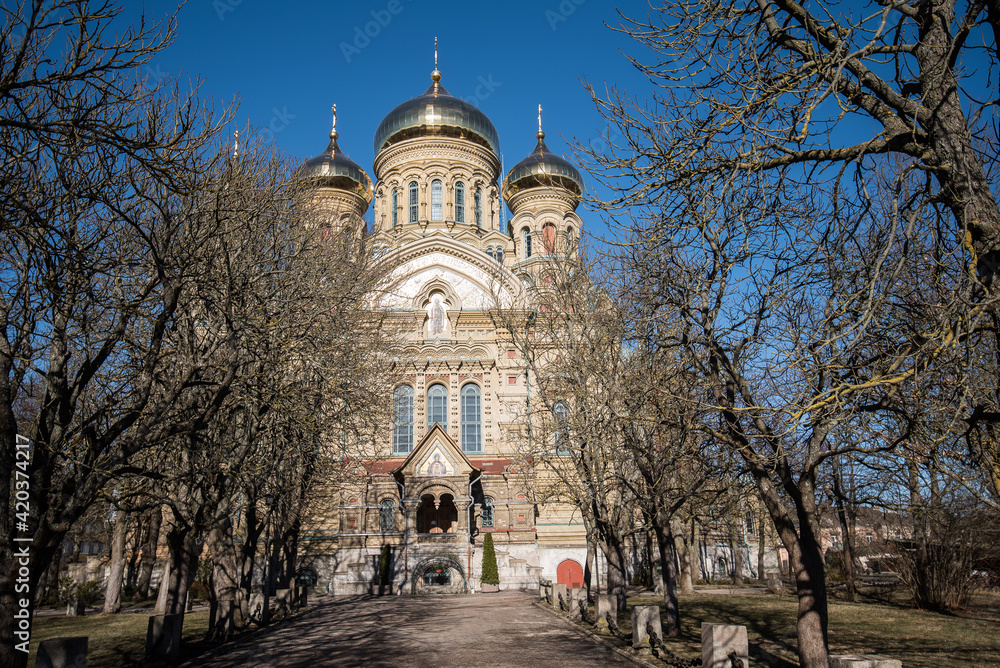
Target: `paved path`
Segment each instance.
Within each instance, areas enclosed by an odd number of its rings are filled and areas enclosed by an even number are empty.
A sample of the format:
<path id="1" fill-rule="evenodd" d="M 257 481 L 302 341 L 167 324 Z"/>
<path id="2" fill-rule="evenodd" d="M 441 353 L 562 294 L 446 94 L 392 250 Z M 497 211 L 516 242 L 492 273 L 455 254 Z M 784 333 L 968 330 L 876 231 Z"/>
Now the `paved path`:
<path id="1" fill-rule="evenodd" d="M 214 658 L 193 661 L 184 665 L 190 668 L 332 666 L 373 666 L 454 668 L 485 667 L 574 668 L 584 666 L 635 666 L 631 662 L 585 635 L 551 613 L 532 605 L 538 596 L 519 592 L 503 592 L 489 595 L 313 599 L 316 610 L 307 615 L 239 639 L 225 653 Z"/>

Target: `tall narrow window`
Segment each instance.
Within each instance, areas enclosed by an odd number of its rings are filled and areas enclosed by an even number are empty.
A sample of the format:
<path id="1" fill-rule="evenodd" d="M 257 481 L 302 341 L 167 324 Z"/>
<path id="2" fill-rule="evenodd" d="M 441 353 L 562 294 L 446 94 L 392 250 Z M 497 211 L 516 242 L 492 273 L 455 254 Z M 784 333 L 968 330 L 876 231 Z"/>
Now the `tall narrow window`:
<path id="1" fill-rule="evenodd" d="M 444 385 L 439 384 L 435 384 L 428 389 L 427 396 L 427 426 L 428 430 L 432 428 L 435 423 L 439 424 L 447 431 L 447 411 L 448 395 L 447 390 Z"/>
<path id="2" fill-rule="evenodd" d="M 407 385 L 401 385 L 395 389 L 393 399 L 394 420 L 393 433 L 393 454 L 398 455 L 408 454 L 412 450 L 413 436 L 414 389 Z"/>
<path id="3" fill-rule="evenodd" d="M 487 255 L 492 259 L 496 259 L 495 252 L 493 247 L 488 247 L 486 251 Z"/>
<path id="4" fill-rule="evenodd" d="M 500 263 L 502 264 L 504 259 L 504 249 L 501 247 L 497 247 L 496 250 L 496 260 Z"/>
<path id="5" fill-rule="evenodd" d="M 572 253 L 574 249 L 575 238 L 574 237 L 574 231 L 572 227 L 567 228 L 566 237 L 567 252 Z"/>
<path id="6" fill-rule="evenodd" d="M 472 382 L 463 387 L 461 394 L 461 446 L 464 452 L 471 453 L 480 453 L 482 449 L 481 406 L 481 392 L 479 387 Z"/>
<path id="7" fill-rule="evenodd" d="M 398 188 L 392 188 L 391 203 L 391 225 L 394 229 L 398 224 L 398 209 L 399 205 Z"/>
<path id="8" fill-rule="evenodd" d="M 483 226 L 483 218 L 482 195 L 482 189 L 477 187 L 474 196 L 475 218 L 476 225 L 481 229 Z"/>
<path id="9" fill-rule="evenodd" d="M 553 406 L 554 424 L 554 446 L 557 454 L 566 454 L 569 449 L 567 430 L 568 409 L 565 403 L 560 401 Z"/>
<path id="10" fill-rule="evenodd" d="M 465 186 L 463 182 L 457 182 L 455 188 L 455 219 L 457 223 L 465 223 Z"/>
<path id="11" fill-rule="evenodd" d="M 481 512 L 481 527 L 494 527 L 494 500 L 486 496 L 483 501 Z"/>
<path id="12" fill-rule="evenodd" d="M 380 527 L 382 533 L 392 533 L 394 530 L 394 505 L 391 499 L 386 499 L 381 502 L 380 511 Z"/>
<path id="13" fill-rule="evenodd" d="M 543 231 L 543 241 L 545 254 L 549 255 L 555 253 L 555 226 L 550 223 L 544 226 Z"/>
<path id="14" fill-rule="evenodd" d="M 443 221 L 443 204 L 442 181 L 438 179 L 434 179 L 431 185 L 431 221 Z"/>
<path id="15" fill-rule="evenodd" d="M 530 229 L 526 228 L 522 231 L 523 245 L 523 255 L 525 259 L 530 258 L 532 253 L 531 242 L 531 233 Z"/>
<path id="16" fill-rule="evenodd" d="M 409 211 L 408 222 L 418 222 L 418 185 L 416 181 L 410 181 L 408 188 L 409 191 L 408 196 Z"/>

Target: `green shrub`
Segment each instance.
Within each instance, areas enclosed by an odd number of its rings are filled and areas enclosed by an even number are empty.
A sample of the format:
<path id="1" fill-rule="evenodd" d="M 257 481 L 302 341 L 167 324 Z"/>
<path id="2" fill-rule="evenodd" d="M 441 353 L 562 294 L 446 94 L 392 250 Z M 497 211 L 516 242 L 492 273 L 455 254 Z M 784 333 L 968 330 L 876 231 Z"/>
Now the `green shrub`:
<path id="1" fill-rule="evenodd" d="M 94 604 L 103 597 L 101 586 L 95 581 L 88 581 L 79 585 L 76 589 L 76 598 L 84 607 L 94 607 Z"/>
<path id="2" fill-rule="evenodd" d="M 498 569 L 493 540 L 491 533 L 486 533 L 483 542 L 483 550 L 481 572 L 481 576 L 480 580 L 482 584 L 486 584 L 499 585 L 499 580 Z"/>

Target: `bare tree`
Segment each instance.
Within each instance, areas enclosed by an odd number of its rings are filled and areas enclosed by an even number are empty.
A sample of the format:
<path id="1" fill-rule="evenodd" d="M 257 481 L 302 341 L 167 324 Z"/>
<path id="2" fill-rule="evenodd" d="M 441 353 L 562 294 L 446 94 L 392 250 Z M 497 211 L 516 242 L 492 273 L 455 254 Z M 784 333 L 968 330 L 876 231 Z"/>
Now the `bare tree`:
<path id="1" fill-rule="evenodd" d="M 661 300 L 657 320 L 676 312 L 685 323 L 679 336 L 664 335 L 665 344 L 687 350 L 687 359 L 703 378 L 717 419 L 700 427 L 739 454 L 754 479 L 781 538 L 794 557 L 799 603 L 799 657 L 804 666 L 827 666 L 825 573 L 818 537 L 817 475 L 828 460 L 852 449 L 874 453 L 901 443 L 911 427 L 902 385 L 930 365 L 939 364 L 995 310 L 990 288 L 1000 236 L 1000 217 L 993 189 L 997 126 L 990 119 L 996 77 L 982 78 L 971 62 L 979 56 L 986 72 L 997 66 L 995 3 L 885 3 L 862 15 L 834 5 L 760 1 L 740 8 L 717 2 L 667 4 L 644 21 L 625 20 L 620 27 L 650 51 L 631 61 L 647 74 L 654 90 L 651 104 L 630 99 L 613 90 L 593 98 L 614 129 L 607 151 L 580 148 L 616 195 L 602 205 L 611 213 L 623 212 L 622 272 Z M 845 428 L 879 436 L 845 448 L 835 436 Z M 868 136 L 847 128 L 856 119 L 874 120 L 880 128 Z"/>
<path id="2" fill-rule="evenodd" d="M 198 189 L 217 154 L 217 129 L 227 116 L 211 117 L 193 93 L 183 92 L 170 78 L 157 81 L 142 77 L 139 69 L 171 41 L 175 24 L 151 25 L 143 21 L 119 36 L 109 34 L 121 9 L 110 4 L 38 1 L 3 8 L 4 23 L 0 31 L 0 141 L 3 145 L 2 178 L 5 185 L 0 205 L 4 244 L 0 277 L 0 316 L 4 333 L 0 348 L 3 378 L 0 382 L 0 473 L 10 484 L 4 487 L 4 506 L 10 502 L 17 478 L 28 483 L 31 519 L 17 530 L 32 537 L 30 587 L 33 591 L 69 528 L 134 453 L 162 439 L 169 400 L 153 400 L 165 334 L 172 323 L 192 260 L 211 236 L 211 221 L 196 229 L 180 212 L 185 196 Z M 27 654 L 14 651 L 14 610 L 11 514 L 0 519 L 0 663 L 22 665 Z M 38 412 L 28 421 L 15 422 L 13 407 L 32 382 L 42 386 Z M 32 438 L 28 470 L 14 469 L 15 437 L 19 433 Z"/>

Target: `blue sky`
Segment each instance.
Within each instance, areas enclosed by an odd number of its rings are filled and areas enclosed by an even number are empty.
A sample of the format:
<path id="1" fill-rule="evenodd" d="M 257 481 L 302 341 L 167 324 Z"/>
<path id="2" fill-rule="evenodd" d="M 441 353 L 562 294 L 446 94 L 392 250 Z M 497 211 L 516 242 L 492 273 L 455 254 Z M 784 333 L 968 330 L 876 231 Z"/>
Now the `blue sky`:
<path id="1" fill-rule="evenodd" d="M 442 83 L 451 94 L 472 101 L 490 117 L 499 132 L 505 170 L 534 149 L 537 105 L 543 105 L 543 123 L 549 148 L 572 159 L 565 138 L 595 139 L 604 127 L 581 81 L 586 78 L 601 88 L 608 81 L 646 98 L 649 86 L 620 53 L 637 49 L 628 38 L 604 26 L 620 22 L 613 5 L 599 0 L 543 0 L 539 2 L 468 3 L 409 0 L 374 0 L 370 2 L 264 2 L 260 0 L 191 0 L 178 11 L 178 40 L 149 65 L 154 74 L 203 78 L 202 93 L 220 102 L 240 99 L 239 121 L 272 133 L 281 150 L 302 159 L 318 154 L 326 145 L 331 120 L 330 105 L 337 103 L 340 147 L 371 175 L 373 134 L 381 119 L 398 104 L 423 92 L 431 83 L 434 36 L 438 36 Z M 177 3 L 158 0 L 144 4 L 149 17 L 159 19 L 174 11 Z M 643 0 L 630 0 L 617 5 L 628 15 L 645 15 L 649 7 Z M 586 223 L 600 224 L 595 214 L 582 213 Z"/>

